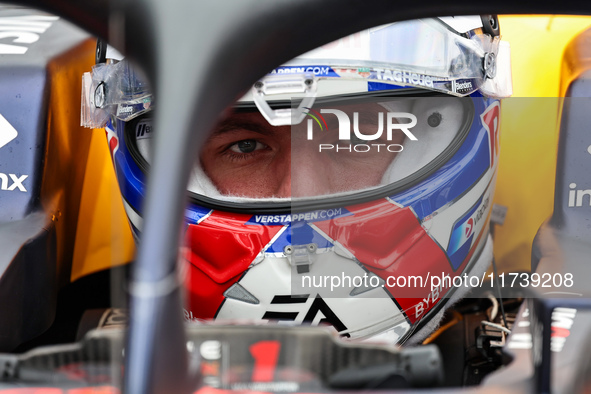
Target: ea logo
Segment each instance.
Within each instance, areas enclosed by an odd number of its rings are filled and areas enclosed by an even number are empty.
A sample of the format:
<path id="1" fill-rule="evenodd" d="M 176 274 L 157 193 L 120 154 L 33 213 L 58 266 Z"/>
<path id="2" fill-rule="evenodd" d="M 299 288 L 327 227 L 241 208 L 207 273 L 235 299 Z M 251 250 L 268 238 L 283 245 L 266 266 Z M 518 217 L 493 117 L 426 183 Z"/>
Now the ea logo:
<path id="1" fill-rule="evenodd" d="M 467 221 L 465 229 L 465 236 L 468 237 L 471 235 L 474 223 L 473 219 L 471 218 Z"/>

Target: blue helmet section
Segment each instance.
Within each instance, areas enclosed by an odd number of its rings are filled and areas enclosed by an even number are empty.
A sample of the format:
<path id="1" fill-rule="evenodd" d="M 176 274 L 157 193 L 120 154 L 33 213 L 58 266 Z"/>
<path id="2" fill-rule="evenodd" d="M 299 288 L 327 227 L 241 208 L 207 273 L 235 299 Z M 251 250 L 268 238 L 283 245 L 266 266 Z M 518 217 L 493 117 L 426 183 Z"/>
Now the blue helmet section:
<path id="1" fill-rule="evenodd" d="M 118 147 L 113 152 L 113 160 L 115 164 L 115 170 L 117 178 L 123 198 L 129 203 L 134 210 L 141 213 L 141 204 L 144 197 L 145 179 L 145 175 L 136 163 L 125 143 L 125 122 L 118 120 L 115 129 L 110 121 L 106 127 L 115 130 L 118 140 Z"/>

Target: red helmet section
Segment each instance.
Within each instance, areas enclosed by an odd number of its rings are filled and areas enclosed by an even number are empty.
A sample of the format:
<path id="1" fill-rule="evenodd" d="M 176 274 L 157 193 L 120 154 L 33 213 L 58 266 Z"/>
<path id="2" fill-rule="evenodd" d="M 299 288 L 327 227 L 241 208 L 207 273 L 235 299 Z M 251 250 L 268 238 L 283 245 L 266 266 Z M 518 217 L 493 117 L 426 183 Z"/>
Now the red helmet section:
<path id="1" fill-rule="evenodd" d="M 448 275 L 452 278 L 456 275 L 445 251 L 432 239 L 409 207 L 401 207 L 388 199 L 381 199 L 374 202 L 347 207 L 351 215 L 311 223 L 319 230 L 351 252 L 364 267 L 384 280 L 385 286 L 410 321 L 414 323 L 425 315 L 450 289 L 443 286 L 432 288 L 431 275 Z M 223 293 L 233 284 L 237 282 L 255 259 L 261 253 L 283 226 L 279 225 L 252 225 L 246 224 L 253 215 L 214 212 L 198 225 L 188 225 L 186 257 L 189 266 L 185 284 L 189 294 L 188 307 L 197 318 L 210 319 L 215 316 L 224 299 Z M 480 240 L 481 232 L 471 251 L 456 272 L 461 274 Z"/>
<path id="2" fill-rule="evenodd" d="M 197 225 L 192 224 L 188 226 L 186 235 L 187 247 L 184 254 L 188 264 L 188 271 L 185 277 L 185 285 L 189 295 L 189 308 L 193 311 L 200 311 L 192 317 L 204 319 L 212 319 L 224 300 L 223 293 L 233 284 L 238 281 L 244 272 L 283 226 L 261 226 L 245 224 L 251 216 L 213 211 L 211 215 Z"/>

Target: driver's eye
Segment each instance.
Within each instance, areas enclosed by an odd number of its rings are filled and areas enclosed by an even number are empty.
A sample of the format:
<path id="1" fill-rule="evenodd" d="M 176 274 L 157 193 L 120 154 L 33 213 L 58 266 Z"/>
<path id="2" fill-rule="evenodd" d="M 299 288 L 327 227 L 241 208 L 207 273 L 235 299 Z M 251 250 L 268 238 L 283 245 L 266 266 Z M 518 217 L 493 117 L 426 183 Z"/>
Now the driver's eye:
<path id="1" fill-rule="evenodd" d="M 255 140 L 251 139 L 247 140 L 240 141 L 234 144 L 230 147 L 230 150 L 237 153 L 250 153 L 256 150 L 257 148 L 260 149 L 264 146 L 260 143 Z"/>

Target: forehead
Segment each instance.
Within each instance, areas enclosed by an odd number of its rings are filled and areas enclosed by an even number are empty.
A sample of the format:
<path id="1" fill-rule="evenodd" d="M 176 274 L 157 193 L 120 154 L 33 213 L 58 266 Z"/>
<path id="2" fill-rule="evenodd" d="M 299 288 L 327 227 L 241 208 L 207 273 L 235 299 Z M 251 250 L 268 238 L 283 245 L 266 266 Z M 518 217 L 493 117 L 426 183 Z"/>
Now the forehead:
<path id="1" fill-rule="evenodd" d="M 280 128 L 286 126 L 272 126 L 256 108 L 250 109 L 241 109 L 233 110 L 221 120 L 216 127 L 213 133 L 222 133 L 231 131 L 237 128 L 258 128 L 262 130 L 270 130 Z M 339 110 L 348 114 L 359 113 L 372 113 L 387 112 L 386 108 L 378 102 L 356 102 L 340 101 L 333 103 L 325 103 L 311 108 L 311 113 L 323 111 L 321 109 L 334 109 Z M 327 121 L 331 117 L 327 117 Z"/>

